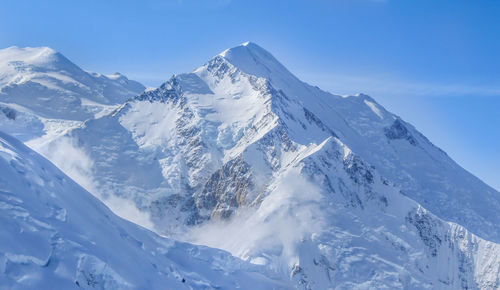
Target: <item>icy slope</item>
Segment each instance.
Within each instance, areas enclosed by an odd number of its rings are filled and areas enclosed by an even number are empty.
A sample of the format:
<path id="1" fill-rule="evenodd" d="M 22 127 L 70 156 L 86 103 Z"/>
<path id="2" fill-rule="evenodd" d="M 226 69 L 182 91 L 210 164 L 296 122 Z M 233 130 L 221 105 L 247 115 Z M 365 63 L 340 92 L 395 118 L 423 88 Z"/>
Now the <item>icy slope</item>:
<path id="1" fill-rule="evenodd" d="M 242 258 L 280 272 L 305 288 L 315 289 L 365 287 L 383 288 L 494 289 L 499 287 L 499 230 L 500 194 L 465 171 L 412 127 L 365 95 L 343 97 L 330 94 L 300 81 L 266 51 L 252 43 L 246 43 L 220 54 L 192 73 L 177 75 L 156 90 L 144 93 L 127 102 L 110 115 L 85 122 L 83 126 L 67 132 L 64 137 L 37 148 L 92 192 L 107 202 L 117 197 L 134 202 L 138 209 L 149 216 L 156 230 L 200 243 L 223 248 Z M 74 160 L 61 159 L 55 152 L 68 146 L 82 158 Z"/>
<path id="2" fill-rule="evenodd" d="M 70 179 L 48 161 L 13 138 L 0 132 L 0 218 L 2 226 L 0 232 L 0 288 L 5 289 L 208 289 L 221 289 L 285 289 L 290 287 L 285 283 L 263 276 L 263 267 L 248 264 L 223 251 L 178 242 L 161 237 L 143 228 L 117 217 L 99 201 Z M 272 276 L 267 270 L 264 275 Z"/>
<path id="3" fill-rule="evenodd" d="M 84 71 L 61 54 L 48 47 L 24 48 L 11 47 L 0 50 L 0 129 L 26 141 L 40 136 L 47 132 L 39 127 L 49 127 L 54 124 L 54 119 L 81 121 L 112 110 L 114 106 L 141 92 L 146 88 L 139 83 L 131 80 L 118 73 L 108 76 Z M 62 120 L 60 126 L 66 128 Z"/>

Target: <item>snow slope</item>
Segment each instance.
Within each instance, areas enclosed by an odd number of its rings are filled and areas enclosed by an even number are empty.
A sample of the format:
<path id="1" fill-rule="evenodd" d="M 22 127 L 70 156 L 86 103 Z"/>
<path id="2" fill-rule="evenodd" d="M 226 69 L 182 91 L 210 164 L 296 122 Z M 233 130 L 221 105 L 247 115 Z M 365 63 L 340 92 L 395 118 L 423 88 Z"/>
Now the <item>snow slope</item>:
<path id="1" fill-rule="evenodd" d="M 365 95 L 343 97 L 331 94 L 302 82 L 294 76 L 268 52 L 253 43 L 246 43 L 221 53 L 191 73 L 176 75 L 158 89 L 146 92 L 128 101 L 111 114 L 85 122 L 81 127 L 70 130 L 54 141 L 35 147 L 93 193 L 111 205 L 114 198 L 131 201 L 152 224 L 156 231 L 198 243 L 219 247 L 255 264 L 260 264 L 293 280 L 299 288 L 325 289 L 376 288 L 495 289 L 500 287 L 500 227 L 500 194 L 460 167 L 414 128 Z M 74 160 L 60 159 L 56 151 L 69 149 L 81 156 Z"/>
<path id="2" fill-rule="evenodd" d="M 29 47 L 23 48 L 13 47 L 0 50 L 0 129 L 13 135 L 25 141 L 44 135 L 57 120 L 60 128 L 68 128 L 63 120 L 83 121 L 114 109 L 117 104 L 121 104 L 129 98 L 144 91 L 145 87 L 136 81 L 129 80 L 124 76 L 118 73 L 108 76 L 84 71 L 61 54 L 48 47 Z"/>
<path id="3" fill-rule="evenodd" d="M 345 98 L 327 93 L 300 81 L 283 67 L 273 56 L 255 44 L 249 43 L 226 51 L 220 55 L 243 72 L 260 77 L 267 78 L 274 89 L 279 90 L 309 111 L 327 127 L 331 129 L 354 151 L 375 167 L 384 176 L 390 179 L 400 186 L 406 194 L 428 208 L 442 218 L 462 224 L 485 238 L 500 242 L 500 194 L 496 191 L 462 168 L 412 126 L 386 110 L 373 99 L 365 95 L 352 96 Z M 322 136 L 313 141 L 321 142 Z M 312 134 L 302 134 L 310 137 Z"/>
<path id="4" fill-rule="evenodd" d="M 273 275 L 260 266 L 248 264 L 220 250 L 178 242 L 164 238 L 116 216 L 105 206 L 45 159 L 12 137 L 0 132 L 0 222 L 0 288 L 5 289 L 213 289 L 286 289 L 292 287 L 286 283 L 268 278 Z"/>

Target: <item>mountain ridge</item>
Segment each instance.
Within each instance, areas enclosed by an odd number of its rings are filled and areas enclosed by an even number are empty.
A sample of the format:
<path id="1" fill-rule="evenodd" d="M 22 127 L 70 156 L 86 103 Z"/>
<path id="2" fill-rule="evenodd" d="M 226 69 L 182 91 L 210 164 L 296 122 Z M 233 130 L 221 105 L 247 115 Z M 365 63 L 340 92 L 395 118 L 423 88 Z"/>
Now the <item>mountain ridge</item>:
<path id="1" fill-rule="evenodd" d="M 14 46 L 0 50 L 0 130 L 12 135 L 26 142 L 39 142 L 43 143 L 55 138 L 66 130 L 80 125 L 84 120 L 104 115 L 112 111 L 117 106 L 129 98 L 141 92 L 145 89 L 140 83 L 130 80 L 118 73 L 108 76 L 83 70 L 60 53 L 49 47 L 30 47 L 22 48 Z"/>
<path id="2" fill-rule="evenodd" d="M 0 50 L 0 93 L 3 102 L 18 104 L 35 111 L 42 117 L 49 118 L 78 120 L 82 121 L 95 115 L 92 111 L 84 108 L 84 102 L 92 102 L 104 105 L 112 105 L 124 102 L 127 98 L 143 91 L 146 88 L 137 82 L 128 79 L 121 74 L 108 76 L 84 71 L 60 53 L 48 47 L 34 47 L 20 48 L 15 46 Z"/>
<path id="3" fill-rule="evenodd" d="M 349 114 L 360 110 L 356 103 L 361 103 L 362 107 L 365 105 L 369 107 L 370 111 L 363 112 L 362 118 L 366 118 L 368 114 L 372 113 L 380 117 L 381 112 L 384 112 L 384 118 L 371 118 L 369 119 L 372 124 L 381 123 L 384 133 L 373 136 L 380 140 L 385 137 L 393 142 L 398 142 L 397 140 L 407 140 L 414 147 L 424 146 L 425 155 L 430 162 L 435 162 L 436 159 L 452 165 L 456 171 L 465 171 L 457 164 L 442 150 L 433 144 L 412 126 L 404 121 L 399 117 L 387 111 L 369 96 L 362 94 L 352 97 L 344 98 L 327 93 L 300 81 L 292 87 L 296 89 L 295 94 L 287 94 L 286 87 L 279 83 L 273 82 L 272 76 L 268 80 L 278 89 L 285 87 L 283 91 L 288 97 L 297 98 L 299 103 L 315 115 L 320 120 L 328 120 L 328 114 L 332 115 L 332 112 L 339 112 L 338 106 L 333 107 L 328 104 L 335 100 L 350 100 L 353 105 L 342 114 L 340 118 L 334 121 L 335 123 L 344 122 L 350 119 Z M 344 128 L 331 124 L 327 124 L 331 127 L 338 127 L 337 132 L 348 145 L 379 169 L 386 167 L 368 153 L 365 153 L 366 149 L 359 148 L 363 141 L 354 140 L 350 142 L 349 138 L 358 139 L 357 136 L 342 136 L 343 132 L 347 132 L 350 128 Z M 477 184 L 487 194 L 475 200 L 476 203 L 486 200 L 489 202 L 483 203 L 483 208 L 492 208 L 487 204 L 494 203 L 496 208 L 500 208 L 499 193 L 495 190 L 471 174 L 472 178 L 465 178 L 468 180 Z M 364 131 L 368 124 L 360 123 L 359 119 L 347 125 L 351 127 L 356 135 L 360 135 L 364 138 L 370 135 Z M 459 216 L 453 216 L 453 211 L 443 214 L 438 214 L 443 211 L 441 206 L 431 208 L 432 211 L 448 220 L 464 223 L 464 220 L 459 220 Z M 429 192 L 429 196 L 409 195 L 423 203 L 431 197 Z M 494 240 L 500 241 L 500 232 L 494 227 L 490 229 L 495 232 L 495 236 Z M 299 80 L 286 70 L 290 77 L 286 78 L 288 82 L 293 82 L 290 80 Z M 496 216 L 493 211 L 482 216 L 488 217 Z M 320 107 L 314 108 L 312 102 L 316 102 L 321 103 Z M 488 238 L 492 238 L 487 232 L 480 232 Z M 442 190 L 438 191 L 446 192 L 444 188 L 449 185 L 441 185 Z M 258 50 L 264 50 L 255 44 L 252 45 Z M 500 220 L 497 218 L 492 224 L 499 224 Z M 439 175 L 439 170 L 433 170 L 433 174 Z M 403 129 L 405 135 L 397 135 L 404 133 L 395 131 Z M 328 108 L 328 111 L 322 110 L 321 106 Z M 395 174 L 392 172 L 384 175 L 391 176 Z M 468 187 L 467 183 L 461 182 L 464 187 Z M 246 46 L 238 46 L 233 49 L 239 49 Z M 272 61 L 280 63 L 273 56 Z M 467 176 L 467 172 L 461 173 L 463 177 Z M 309 101 L 313 96 L 317 96 L 313 101 Z M 419 144 L 415 144 L 417 139 L 421 140 Z M 436 187 L 437 183 L 433 183 L 431 187 Z M 341 107 L 346 105 L 338 102 Z M 302 90 L 301 86 L 306 88 L 306 91 Z M 380 150 L 377 155 L 383 155 Z M 415 152 L 410 152 L 409 155 L 415 154 Z M 389 161 L 387 157 L 383 162 Z M 447 204 L 444 200 L 441 204 Z M 493 197 L 496 192 L 496 199 Z M 372 146 L 369 150 L 374 150 Z M 401 166 L 396 166 L 396 168 L 401 168 Z M 231 62 L 230 57 L 227 61 Z M 461 181 L 460 178 L 455 181 Z M 423 172 L 422 168 L 418 168 Z M 472 190 L 469 194 L 473 194 Z M 440 156 L 443 153 L 444 157 Z"/>

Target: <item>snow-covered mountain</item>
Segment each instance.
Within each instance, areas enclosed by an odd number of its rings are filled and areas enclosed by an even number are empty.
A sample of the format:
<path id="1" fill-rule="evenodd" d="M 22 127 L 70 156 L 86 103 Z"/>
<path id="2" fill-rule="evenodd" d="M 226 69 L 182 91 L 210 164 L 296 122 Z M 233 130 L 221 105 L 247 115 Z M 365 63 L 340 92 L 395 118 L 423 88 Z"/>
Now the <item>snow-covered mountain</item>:
<path id="1" fill-rule="evenodd" d="M 85 120 L 113 110 L 117 104 L 121 104 L 129 98 L 143 92 L 146 87 L 135 81 L 129 80 L 124 76 L 118 73 L 108 76 L 84 71 L 61 54 L 48 47 L 24 48 L 10 47 L 0 50 L 0 129 L 24 141 L 47 134 L 56 134 L 64 128 L 72 127 Z"/>
<path id="2" fill-rule="evenodd" d="M 49 158 L 89 190 L 120 212 L 120 205 L 114 206 L 113 199 L 131 201 L 152 223 L 156 231 L 182 239 L 225 249 L 237 256 L 281 273 L 294 281 L 299 288 L 326 289 L 374 288 L 497 289 L 500 283 L 500 194 L 463 169 L 413 127 L 385 109 L 368 95 L 336 96 L 300 81 L 269 53 L 254 43 L 246 43 L 221 53 L 193 72 L 175 76 L 156 90 L 146 92 L 128 101 L 111 114 L 90 120 L 48 144 L 27 143 Z M 70 150 L 75 158 L 63 158 L 56 153 L 61 150 Z"/>
<path id="3" fill-rule="evenodd" d="M 12 137 L 0 132 L 0 222 L 0 289 L 7 289 L 237 289 L 292 289 L 291 285 L 278 279 L 272 279 L 273 275 L 263 267 L 244 262 L 223 251 L 179 242 L 164 238 L 116 216 L 97 199 L 78 185 L 48 161 Z"/>

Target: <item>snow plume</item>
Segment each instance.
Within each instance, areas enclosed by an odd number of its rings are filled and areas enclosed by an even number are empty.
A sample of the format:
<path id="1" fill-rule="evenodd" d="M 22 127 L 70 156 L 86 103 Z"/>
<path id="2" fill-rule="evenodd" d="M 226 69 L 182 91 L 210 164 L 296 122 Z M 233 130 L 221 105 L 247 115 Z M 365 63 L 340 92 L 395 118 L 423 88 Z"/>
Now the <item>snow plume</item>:
<path id="1" fill-rule="evenodd" d="M 275 271 L 288 275 L 293 267 L 299 263 L 298 253 L 300 245 L 320 232 L 325 227 L 325 219 L 321 214 L 320 205 L 322 196 L 318 187 L 313 184 L 300 174 L 300 169 L 294 168 L 283 175 L 275 184 L 258 208 L 240 209 L 231 220 L 227 221 L 218 220 L 209 222 L 194 229 L 188 234 L 187 239 L 193 242 L 227 250 L 236 256 L 253 263 L 266 265 Z"/>
<path id="2" fill-rule="evenodd" d="M 154 231 L 154 226 L 151 221 L 149 213 L 139 210 L 135 204 L 130 200 L 112 195 L 102 198 L 102 196 L 98 196 L 115 214 L 125 219 L 133 222 L 150 230 Z"/>
<path id="3" fill-rule="evenodd" d="M 94 179 L 92 170 L 93 166 L 93 162 L 86 152 L 82 148 L 78 147 L 77 143 L 72 137 L 61 137 L 52 142 L 43 145 L 35 149 L 53 163 L 66 174 L 84 188 L 106 204 L 114 213 L 123 218 L 149 229 L 153 229 L 153 225 L 151 221 L 148 213 L 139 210 L 135 204 L 130 200 L 112 195 L 105 195 L 97 190 L 98 187 Z"/>
<path id="4" fill-rule="evenodd" d="M 93 162 L 84 151 L 78 147 L 74 139 L 69 137 L 60 137 L 51 142 L 42 145 L 38 148 L 33 148 L 53 163 L 67 175 L 87 190 L 95 195 L 97 191 L 95 185 L 92 175 L 92 170 Z"/>

